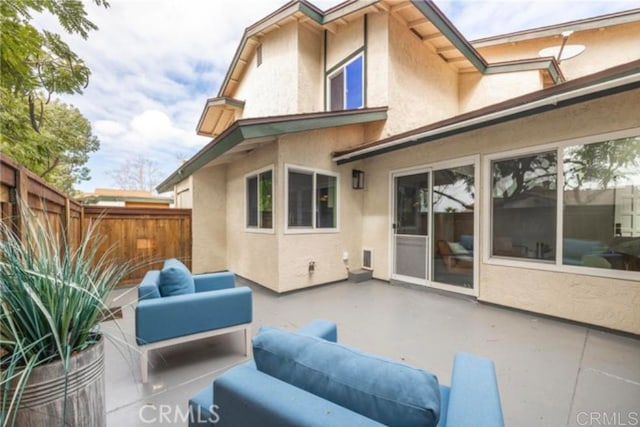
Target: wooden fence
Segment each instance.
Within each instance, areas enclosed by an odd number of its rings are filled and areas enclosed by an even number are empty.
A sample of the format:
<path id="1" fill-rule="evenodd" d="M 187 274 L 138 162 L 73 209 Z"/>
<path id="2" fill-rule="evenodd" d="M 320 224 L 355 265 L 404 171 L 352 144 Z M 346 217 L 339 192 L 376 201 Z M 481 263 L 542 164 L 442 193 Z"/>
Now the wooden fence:
<path id="1" fill-rule="evenodd" d="M 95 228 L 93 236 L 101 241 L 99 256 L 105 253 L 115 262 L 130 262 L 136 269 L 119 284 L 123 286 L 137 284 L 148 270 L 159 268 L 163 260 L 169 258 L 178 258 L 191 268 L 191 209 L 152 209 L 94 206 L 84 206 L 56 189 L 22 166 L 17 164 L 7 157 L 0 154 L 0 221 L 11 224 L 18 236 L 23 236 L 23 226 L 18 208 L 19 204 L 26 206 L 40 218 L 47 221 L 58 236 L 60 245 L 68 244 L 72 249 L 76 247 L 91 226 Z"/>

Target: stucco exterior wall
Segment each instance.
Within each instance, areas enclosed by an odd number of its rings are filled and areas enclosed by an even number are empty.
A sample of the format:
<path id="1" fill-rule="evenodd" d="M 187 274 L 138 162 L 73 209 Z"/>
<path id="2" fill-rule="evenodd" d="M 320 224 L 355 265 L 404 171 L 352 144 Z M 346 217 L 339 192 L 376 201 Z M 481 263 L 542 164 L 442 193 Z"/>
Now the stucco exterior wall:
<path id="1" fill-rule="evenodd" d="M 385 13 L 379 13 L 375 14 L 369 14 L 367 20 L 367 37 L 366 58 L 368 62 L 366 65 L 366 101 L 367 107 L 378 107 L 387 106 L 389 101 L 389 15 Z"/>
<path id="2" fill-rule="evenodd" d="M 327 71 L 358 49 L 364 45 L 364 18 L 362 17 L 346 23 L 345 25 L 337 25 L 335 33 L 328 32 L 327 37 Z"/>
<path id="3" fill-rule="evenodd" d="M 300 25 L 298 31 L 298 55 L 299 60 L 298 71 L 298 112 L 301 113 L 323 111 L 324 107 L 323 82 L 324 77 L 323 68 L 323 58 L 324 40 L 322 32 L 312 30 L 304 25 Z"/>
<path id="4" fill-rule="evenodd" d="M 241 160 L 233 163 L 228 166 L 226 187 L 228 198 L 225 223 L 228 227 L 226 237 L 226 243 L 228 262 L 227 268 L 239 275 L 269 288 L 277 290 L 278 282 L 278 262 L 279 254 L 277 237 L 275 233 L 262 233 L 245 230 L 246 221 L 245 176 L 250 173 L 269 166 L 274 166 L 274 182 L 280 179 L 281 172 L 275 168 L 277 156 L 277 143 L 270 143 L 252 152 Z M 278 211 L 282 202 L 277 192 L 273 201 L 274 210 Z M 276 233 L 278 229 L 278 224 L 274 223 Z"/>
<path id="5" fill-rule="evenodd" d="M 193 200 L 192 217 L 192 270 L 194 274 L 227 269 L 227 222 L 225 221 L 227 208 L 226 173 L 226 165 L 201 168 L 192 177 Z"/>
<path id="6" fill-rule="evenodd" d="M 431 50 L 402 23 L 392 16 L 389 20 L 389 45 L 388 49 L 389 61 L 389 106 L 388 117 L 383 136 L 389 136 L 456 115 L 458 111 L 458 81 L 457 72 Z"/>
<path id="7" fill-rule="evenodd" d="M 180 182 L 174 186 L 175 202 L 176 208 L 191 209 L 193 206 L 192 175 L 190 177 Z"/>
<path id="8" fill-rule="evenodd" d="M 250 61 L 233 97 L 246 102 L 242 115 L 243 118 L 289 114 L 297 113 L 298 105 L 297 83 L 298 79 L 298 25 L 295 21 L 284 25 L 276 31 L 269 32 L 262 38 L 262 63 L 258 68 L 255 53 Z"/>
<path id="9" fill-rule="evenodd" d="M 463 73 L 459 75 L 459 99 L 460 113 L 471 111 L 512 98 L 532 92 L 543 88 L 539 71 L 525 71 L 527 72 L 508 73 L 493 75 L 482 75 L 479 73 Z"/>
<path id="10" fill-rule="evenodd" d="M 464 134 L 371 158 L 363 161 L 368 187 L 365 191 L 362 246 L 374 249 L 373 265 L 375 277 L 385 280 L 390 278 L 389 264 L 390 248 L 389 242 L 391 225 L 390 208 L 390 177 L 391 171 L 474 155 L 485 155 L 621 130 L 640 127 L 640 116 L 636 113 L 640 107 L 640 89 L 542 114 L 496 125 Z M 481 261 L 479 268 L 480 277 L 479 296 L 481 300 L 640 334 L 640 282 L 628 280 L 588 276 L 556 271 L 526 270 L 526 275 L 521 268 L 507 267 Z M 487 173 L 483 159 L 480 163 L 481 181 L 476 184 L 477 192 L 476 206 L 480 211 L 480 241 L 487 238 L 488 230 L 483 228 L 486 212 L 482 211 L 483 200 L 489 190 L 482 187 Z M 480 260 L 484 256 L 480 247 Z"/>
<path id="11" fill-rule="evenodd" d="M 640 59 L 640 45 L 638 41 L 640 32 L 640 22 L 636 22 L 607 28 L 576 32 L 569 37 L 567 44 L 581 44 L 586 46 L 585 52 L 573 58 L 561 62 L 561 69 L 567 78 L 571 79 L 590 74 L 618 65 L 635 60 Z M 505 45 L 482 48 L 478 51 L 490 62 L 496 62 L 515 59 L 536 58 L 540 50 L 547 47 L 558 46 L 563 42 L 560 36 L 546 38 L 512 43 Z"/>
<path id="12" fill-rule="evenodd" d="M 305 167 L 337 173 L 339 177 L 338 205 L 339 213 L 339 232 L 308 231 L 303 234 L 290 234 L 285 229 L 284 197 L 287 197 L 283 179 L 278 180 L 278 194 L 280 198 L 278 205 L 279 267 L 279 285 L 277 290 L 281 292 L 346 279 L 347 270 L 342 258 L 345 251 L 349 254 L 348 264 L 350 268 L 360 267 L 362 224 L 362 190 L 352 190 L 351 185 L 351 177 L 352 165 L 338 166 L 331 160 L 330 152 L 351 145 L 362 139 L 364 130 L 363 126 L 357 125 L 288 135 L 279 139 L 279 150 L 278 169 L 286 173 L 286 165 Z M 309 261 L 315 261 L 315 270 L 313 274 L 308 274 Z"/>

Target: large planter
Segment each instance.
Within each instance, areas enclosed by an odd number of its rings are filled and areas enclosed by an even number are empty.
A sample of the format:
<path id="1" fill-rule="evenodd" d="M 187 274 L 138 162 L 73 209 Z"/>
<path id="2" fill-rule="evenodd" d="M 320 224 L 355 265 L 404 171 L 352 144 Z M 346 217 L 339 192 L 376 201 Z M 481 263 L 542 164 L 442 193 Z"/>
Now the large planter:
<path id="1" fill-rule="evenodd" d="M 54 426 L 102 427 L 106 426 L 105 385 L 104 376 L 104 354 L 103 337 L 98 343 L 85 350 L 74 355 L 70 358 L 66 389 L 66 403 L 65 401 L 65 374 L 62 361 L 55 362 L 37 367 L 32 372 L 23 394 L 15 425 L 20 427 Z M 66 406 L 66 413 L 63 412 Z"/>

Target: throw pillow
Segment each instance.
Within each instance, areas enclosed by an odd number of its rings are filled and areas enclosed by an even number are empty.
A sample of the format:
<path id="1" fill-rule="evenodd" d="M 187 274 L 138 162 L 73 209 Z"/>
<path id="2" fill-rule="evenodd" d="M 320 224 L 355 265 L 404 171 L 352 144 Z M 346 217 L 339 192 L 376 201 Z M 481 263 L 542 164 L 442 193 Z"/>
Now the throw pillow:
<path id="1" fill-rule="evenodd" d="M 194 279 L 191 273 L 185 265 L 176 259 L 172 259 L 165 261 L 163 269 L 160 272 L 158 280 L 158 288 L 162 297 L 189 294 L 194 293 L 195 291 Z"/>
<path id="2" fill-rule="evenodd" d="M 381 423 L 391 426 L 437 426 L 440 410 L 440 395 L 437 377 L 431 373 L 394 361 L 369 354 L 318 338 L 269 328 L 262 328 L 259 334 L 253 338 L 254 359 L 258 370 Z"/>

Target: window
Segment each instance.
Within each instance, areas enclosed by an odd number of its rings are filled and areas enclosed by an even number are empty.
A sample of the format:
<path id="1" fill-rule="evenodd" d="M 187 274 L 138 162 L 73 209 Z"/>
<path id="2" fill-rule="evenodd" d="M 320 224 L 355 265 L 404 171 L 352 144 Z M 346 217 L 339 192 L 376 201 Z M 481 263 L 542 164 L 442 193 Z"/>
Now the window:
<path id="1" fill-rule="evenodd" d="M 588 144 L 576 145 L 565 147 L 563 155 L 564 175 L 563 200 L 563 250 L 562 261 L 564 265 L 573 265 L 607 269 L 640 271 L 640 136 Z"/>
<path id="2" fill-rule="evenodd" d="M 256 49 L 256 67 L 258 67 L 262 64 L 263 60 L 262 49 L 262 45 L 258 45 L 258 46 Z"/>
<path id="3" fill-rule="evenodd" d="M 492 162 L 493 185 L 492 192 L 492 255 L 545 260 L 555 260 L 556 220 L 557 194 L 556 190 L 557 168 L 557 151 L 551 151 L 542 153 Z"/>
<path id="4" fill-rule="evenodd" d="M 287 191 L 288 195 L 287 204 L 288 216 L 287 223 L 288 229 L 337 229 L 337 176 L 308 170 L 290 168 L 287 172 Z"/>
<path id="5" fill-rule="evenodd" d="M 364 90 L 363 57 L 364 56 L 360 55 L 329 76 L 329 86 L 330 110 L 333 111 L 347 109 L 355 109 L 364 107 Z"/>
<path id="6" fill-rule="evenodd" d="M 251 174 L 246 177 L 246 225 L 248 229 L 273 229 L 273 170 L 267 170 L 262 172 Z"/>
<path id="7" fill-rule="evenodd" d="M 588 268 L 640 272 L 640 135 L 606 140 L 592 138 L 586 143 L 570 143 L 549 151 L 540 152 L 502 160 L 495 160 L 490 163 L 492 176 L 491 219 L 491 256 L 534 259 L 564 268 Z"/>

